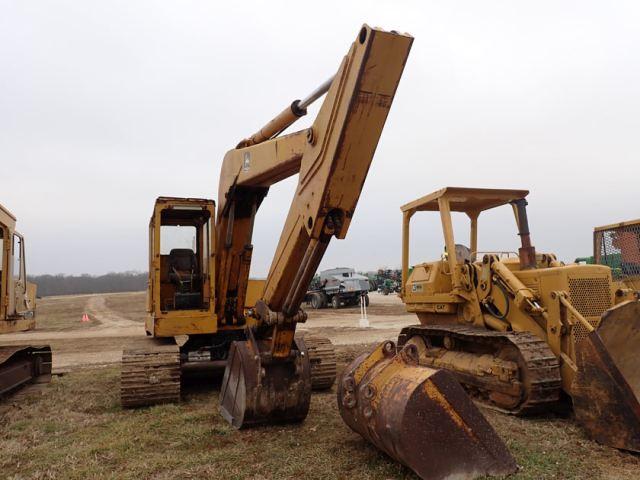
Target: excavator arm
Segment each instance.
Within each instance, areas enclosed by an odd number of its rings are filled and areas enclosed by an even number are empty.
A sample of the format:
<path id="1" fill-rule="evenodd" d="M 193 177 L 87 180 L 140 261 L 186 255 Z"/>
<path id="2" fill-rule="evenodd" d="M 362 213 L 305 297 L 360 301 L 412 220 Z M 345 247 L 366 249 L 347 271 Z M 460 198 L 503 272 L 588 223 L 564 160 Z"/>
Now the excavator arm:
<path id="1" fill-rule="evenodd" d="M 221 325 L 246 323 L 244 306 L 252 253 L 252 234 L 256 213 L 270 186 L 294 174 L 299 173 L 298 185 L 272 262 L 263 293 L 253 313 L 258 327 L 248 331 L 248 342 L 235 342 L 231 349 L 221 393 L 221 413 L 237 427 L 276 420 L 287 421 L 305 418 L 310 390 L 304 342 L 294 338 L 296 323 L 307 319 L 299 305 L 332 237 L 344 239 L 350 223 L 413 41 L 412 37 L 369 27 L 364 25 L 342 62 L 335 76 L 304 100 L 295 102 L 251 137 L 243 140 L 225 156 L 219 184 L 216 295 L 218 320 Z M 326 97 L 312 126 L 307 129 L 281 137 L 281 132 L 306 113 L 306 106 L 326 92 Z"/>

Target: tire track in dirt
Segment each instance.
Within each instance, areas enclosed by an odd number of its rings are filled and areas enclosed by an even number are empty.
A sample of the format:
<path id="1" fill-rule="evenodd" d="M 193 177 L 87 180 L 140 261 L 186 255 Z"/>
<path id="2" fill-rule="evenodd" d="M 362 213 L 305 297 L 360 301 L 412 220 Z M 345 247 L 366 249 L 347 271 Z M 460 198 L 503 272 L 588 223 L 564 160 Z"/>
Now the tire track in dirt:
<path id="1" fill-rule="evenodd" d="M 90 316 L 94 318 L 99 324 L 96 328 L 104 329 L 115 328 L 119 328 L 136 327 L 142 329 L 142 327 L 140 323 L 121 316 L 106 305 L 106 295 L 96 295 L 91 297 L 90 297 L 86 305 L 86 310 Z"/>

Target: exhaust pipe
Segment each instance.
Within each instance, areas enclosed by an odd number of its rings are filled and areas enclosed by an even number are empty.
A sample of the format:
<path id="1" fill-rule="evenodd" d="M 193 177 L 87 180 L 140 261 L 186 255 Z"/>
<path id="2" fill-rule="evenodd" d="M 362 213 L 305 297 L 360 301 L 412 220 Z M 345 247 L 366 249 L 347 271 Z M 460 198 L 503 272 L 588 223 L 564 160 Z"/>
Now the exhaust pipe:
<path id="1" fill-rule="evenodd" d="M 536 268 L 536 253 L 535 248 L 531 243 L 530 233 L 529 229 L 527 213 L 526 209 L 527 203 L 526 199 L 522 198 L 511 202 L 512 205 L 516 214 L 518 230 L 518 234 L 521 239 L 521 246 L 519 249 L 520 266 L 521 270 L 533 269 Z"/>

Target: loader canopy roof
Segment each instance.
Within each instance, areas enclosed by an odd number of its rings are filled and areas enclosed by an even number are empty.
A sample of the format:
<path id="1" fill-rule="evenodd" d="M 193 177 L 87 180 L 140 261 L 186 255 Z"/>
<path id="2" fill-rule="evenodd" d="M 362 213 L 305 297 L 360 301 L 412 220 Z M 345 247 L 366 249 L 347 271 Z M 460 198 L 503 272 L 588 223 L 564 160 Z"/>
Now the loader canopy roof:
<path id="1" fill-rule="evenodd" d="M 627 227 L 636 225 L 640 225 L 640 219 L 636 219 L 636 220 L 625 221 L 598 227 L 595 227 L 593 231 L 597 232 L 614 229 L 615 228 Z"/>
<path id="2" fill-rule="evenodd" d="M 440 211 L 438 200 L 442 198 L 449 200 L 450 211 L 465 212 L 479 212 L 497 207 L 508 203 L 513 200 L 524 198 L 528 195 L 529 190 L 495 189 L 450 187 L 446 187 L 437 191 L 406 204 L 401 207 L 402 212 L 431 211 Z"/>

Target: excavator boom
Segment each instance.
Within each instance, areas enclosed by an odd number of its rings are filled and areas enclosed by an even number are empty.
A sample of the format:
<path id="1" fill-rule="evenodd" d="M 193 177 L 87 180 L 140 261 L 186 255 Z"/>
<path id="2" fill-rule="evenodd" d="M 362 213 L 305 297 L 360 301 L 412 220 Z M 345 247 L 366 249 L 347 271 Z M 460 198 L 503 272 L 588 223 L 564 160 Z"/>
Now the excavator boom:
<path id="1" fill-rule="evenodd" d="M 221 393 L 221 409 L 224 416 L 237 427 L 276 420 L 299 420 L 305 418 L 310 393 L 307 354 L 302 340 L 295 338 L 296 323 L 306 320 L 306 314 L 299 309 L 306 290 L 332 237 L 345 238 L 352 217 L 413 41 L 413 37 L 369 27 L 365 25 L 342 62 L 335 76 L 302 101 L 296 101 L 256 133 L 241 142 L 225 156 L 219 185 L 216 300 L 219 321 L 224 325 L 245 324 L 245 302 L 252 249 L 251 239 L 256 212 L 271 185 L 294 174 L 299 173 L 298 184 L 265 285 L 263 294 L 252 313 L 258 325 L 245 342 L 237 342 L 231 347 Z M 323 94 L 326 89 L 327 95 L 311 128 L 283 136 L 277 136 L 305 112 L 309 103 Z M 264 378 L 254 378 L 261 371 L 265 371 Z"/>

